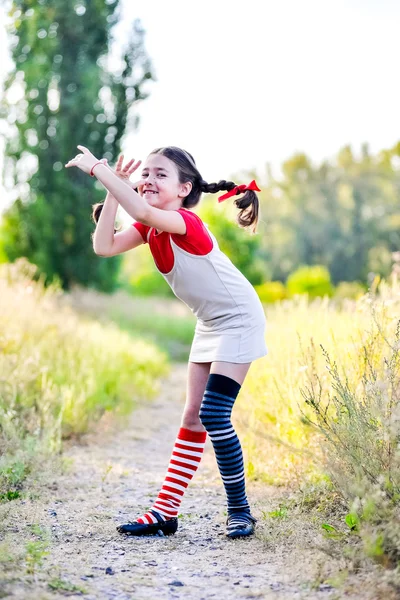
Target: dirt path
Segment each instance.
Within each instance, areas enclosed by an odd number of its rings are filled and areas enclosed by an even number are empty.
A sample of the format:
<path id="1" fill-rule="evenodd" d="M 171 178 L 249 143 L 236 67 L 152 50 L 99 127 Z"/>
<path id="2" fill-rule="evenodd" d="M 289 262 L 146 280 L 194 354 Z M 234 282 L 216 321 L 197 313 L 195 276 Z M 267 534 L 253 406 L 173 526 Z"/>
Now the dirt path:
<path id="1" fill-rule="evenodd" d="M 29 526 L 34 522 L 49 531 L 49 554 L 35 576 L 17 575 L 4 586 L 0 597 L 41 600 L 65 597 L 107 600 L 181 599 L 190 600 L 263 598 L 269 600 L 319 600 L 345 597 L 328 585 L 318 584 L 318 553 L 305 542 L 296 549 L 283 543 L 273 547 L 267 540 L 267 522 L 259 520 L 256 536 L 243 540 L 229 540 L 224 537 L 225 503 L 222 485 L 219 478 L 211 445 L 208 439 L 202 464 L 185 497 L 181 509 L 183 514 L 177 534 L 170 537 L 128 538 L 116 533 L 116 525 L 139 515 L 150 506 L 162 481 L 179 424 L 184 400 L 186 368 L 178 365 L 165 385 L 163 394 L 154 402 L 144 404 L 129 417 L 129 423 L 121 432 L 104 424 L 97 433 L 86 437 L 84 445 L 74 445 L 66 452 L 72 464 L 65 475 L 56 478 L 47 495 L 33 502 L 15 503 L 7 518 L 15 539 L 22 536 L 26 540 Z M 256 518 L 265 510 L 276 509 L 276 490 L 253 485 L 247 488 Z M 81 587 L 82 593 L 62 591 L 59 587 Z M 346 598 L 368 598 L 347 593 Z M 51 591 L 48 584 L 52 581 L 57 590 Z M 56 579 L 68 582 L 57 586 Z"/>

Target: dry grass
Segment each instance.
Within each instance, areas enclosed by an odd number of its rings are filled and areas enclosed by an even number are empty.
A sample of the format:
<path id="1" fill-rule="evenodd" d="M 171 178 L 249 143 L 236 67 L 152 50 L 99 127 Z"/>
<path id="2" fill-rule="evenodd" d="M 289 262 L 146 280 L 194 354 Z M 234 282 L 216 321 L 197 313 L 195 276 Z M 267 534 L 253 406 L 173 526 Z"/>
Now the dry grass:
<path id="1" fill-rule="evenodd" d="M 1 372 L 0 387 L 0 489 L 1 499 L 8 500 L 18 496 L 21 484 L 32 469 L 38 468 L 42 454 L 54 454 L 60 451 L 63 438 L 84 432 L 108 410 L 123 414 L 131 411 L 137 398 L 153 396 L 157 390 L 157 380 L 167 369 L 166 356 L 154 346 L 141 340 L 133 341 L 130 336 L 113 325 L 104 325 L 79 315 L 70 308 L 60 306 L 61 292 L 55 287 L 47 289 L 33 279 L 35 268 L 22 260 L 15 264 L 2 266 L 0 278 L 0 368 Z"/>
<path id="2" fill-rule="evenodd" d="M 355 302 L 347 302 L 340 309 L 327 301 L 319 301 L 308 304 L 304 298 L 292 303 L 283 303 L 269 311 L 269 336 L 270 356 L 255 364 L 245 385 L 236 418 L 243 437 L 249 477 L 275 484 L 288 485 L 297 492 L 296 502 L 308 519 L 313 516 L 301 500 L 306 492 L 311 499 L 317 498 L 323 488 L 329 499 L 324 508 L 327 524 L 319 518 L 316 525 L 325 532 L 330 553 L 334 544 L 337 557 L 345 556 L 352 570 L 368 563 L 368 556 L 384 567 L 394 570 L 391 585 L 399 586 L 398 572 L 400 539 L 400 484 L 399 475 L 400 457 L 398 441 L 400 437 L 400 332 L 399 326 L 400 283 L 395 276 L 390 283 L 381 282 L 379 288 Z M 287 508 L 277 508 L 275 517 L 285 522 Z M 293 531 L 293 519 L 289 519 L 289 529 Z M 279 528 L 278 535 L 285 535 L 284 529 Z M 338 520 L 338 498 L 341 508 Z"/>
<path id="3" fill-rule="evenodd" d="M 299 297 L 292 301 L 287 301 L 268 308 L 267 342 L 269 349 L 269 355 L 253 364 L 244 386 L 236 411 L 236 419 L 241 430 L 248 459 L 248 475 L 276 484 L 286 485 L 290 483 L 299 484 L 307 477 L 316 478 L 322 467 L 322 455 L 320 447 L 320 438 L 314 429 L 307 424 L 304 414 L 312 415 L 300 392 L 306 386 L 311 370 L 316 369 L 322 381 L 328 383 L 329 377 L 323 354 L 319 348 L 321 343 L 336 359 L 351 378 L 358 378 L 360 371 L 357 357 L 364 330 L 368 327 L 370 317 L 361 303 L 348 302 L 340 309 L 326 299 L 318 299 L 309 303 L 306 297 Z"/>

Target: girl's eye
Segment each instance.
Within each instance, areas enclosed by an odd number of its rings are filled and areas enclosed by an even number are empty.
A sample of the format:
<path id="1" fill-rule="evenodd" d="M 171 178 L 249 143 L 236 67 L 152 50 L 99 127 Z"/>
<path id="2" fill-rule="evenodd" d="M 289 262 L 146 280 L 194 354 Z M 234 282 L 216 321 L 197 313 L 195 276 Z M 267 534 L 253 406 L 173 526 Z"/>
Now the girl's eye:
<path id="1" fill-rule="evenodd" d="M 161 173 L 160 172 L 159 177 L 166 177 L 166 175 Z"/>

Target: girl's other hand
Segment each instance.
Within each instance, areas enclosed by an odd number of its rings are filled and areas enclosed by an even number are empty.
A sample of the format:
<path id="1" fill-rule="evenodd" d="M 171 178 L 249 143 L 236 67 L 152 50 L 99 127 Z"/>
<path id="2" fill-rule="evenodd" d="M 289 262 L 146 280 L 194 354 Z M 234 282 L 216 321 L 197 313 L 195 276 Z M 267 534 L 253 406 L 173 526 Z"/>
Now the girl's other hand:
<path id="1" fill-rule="evenodd" d="M 89 175 L 93 167 L 96 163 L 100 162 L 86 147 L 79 145 L 77 147 L 83 154 L 79 154 L 69 161 L 65 166 L 67 168 L 75 166 L 82 170 Z"/>
<path id="2" fill-rule="evenodd" d="M 131 174 L 137 170 L 141 164 L 140 160 L 135 163 L 135 159 L 131 159 L 123 168 L 124 155 L 122 153 L 118 159 L 115 170 L 115 174 L 121 179 L 125 181 L 132 187 L 135 185 L 136 188 L 137 184 L 133 184 L 129 181 Z"/>
<path id="3" fill-rule="evenodd" d="M 75 166 L 79 168 L 86 173 L 90 174 L 94 166 L 99 163 L 103 163 L 108 169 L 112 170 L 105 159 L 98 160 L 86 147 L 80 145 L 76 147 L 82 151 L 82 153 L 73 158 L 65 165 L 67 168 Z M 120 155 L 115 168 L 115 175 L 126 182 L 131 188 L 139 193 L 139 191 L 145 183 L 144 178 L 134 183 L 129 180 L 130 175 L 137 170 L 141 163 L 141 160 L 134 163 L 134 159 L 131 159 L 123 168 L 123 155 Z"/>

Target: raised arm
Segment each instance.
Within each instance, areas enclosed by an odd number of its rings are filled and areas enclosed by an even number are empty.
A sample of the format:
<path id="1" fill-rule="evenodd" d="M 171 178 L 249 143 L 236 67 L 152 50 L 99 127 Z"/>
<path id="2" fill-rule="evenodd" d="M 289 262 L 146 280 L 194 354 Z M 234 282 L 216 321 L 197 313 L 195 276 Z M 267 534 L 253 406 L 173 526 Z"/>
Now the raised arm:
<path id="1" fill-rule="evenodd" d="M 139 222 L 162 231 L 167 231 L 173 233 L 186 234 L 186 226 L 182 216 L 176 211 L 167 211 L 150 206 L 137 192 L 127 186 L 124 182 L 120 181 L 108 167 L 99 162 L 94 169 L 94 173 L 97 178 L 111 194 L 115 197 L 118 202 L 132 218 Z M 138 185 L 143 183 L 139 181 Z"/>
<path id="2" fill-rule="evenodd" d="M 141 236 L 135 228 L 131 227 L 121 232 L 114 233 L 114 228 L 116 215 L 119 204 L 115 198 L 108 192 L 99 217 L 93 237 L 93 247 L 96 254 L 106 257 L 122 253 L 141 245 L 143 241 Z M 131 175 L 139 168 L 141 161 L 130 160 L 124 165 L 124 157 L 121 153 L 115 167 L 115 173 L 117 177 L 128 185 L 132 185 L 129 180 Z"/>
<path id="3" fill-rule="evenodd" d="M 108 193 L 101 212 L 93 237 L 93 249 L 96 254 L 105 257 L 114 256 L 130 250 L 143 244 L 143 240 L 141 235 L 137 229 L 131 226 L 127 229 L 121 232 L 114 233 L 114 227 L 118 204 L 117 200 L 109 193 Z"/>
<path id="4" fill-rule="evenodd" d="M 114 239 L 114 226 L 118 207 L 118 203 L 110 193 L 107 193 L 107 195 L 99 217 L 93 237 L 93 248 L 95 253 L 99 255 L 105 256 L 107 252 L 112 246 Z"/>
<path id="5" fill-rule="evenodd" d="M 66 167 L 76 166 L 88 174 L 93 170 L 93 172 L 97 178 L 118 202 L 133 219 L 142 223 L 163 231 L 181 234 L 186 234 L 186 226 L 182 216 L 176 211 L 168 211 L 149 206 L 143 198 L 123 181 L 118 178 L 110 169 L 106 164 L 99 162 L 88 149 L 82 146 L 77 146 L 83 153 L 68 162 Z M 136 186 L 140 185 L 145 182 L 139 181 Z"/>

